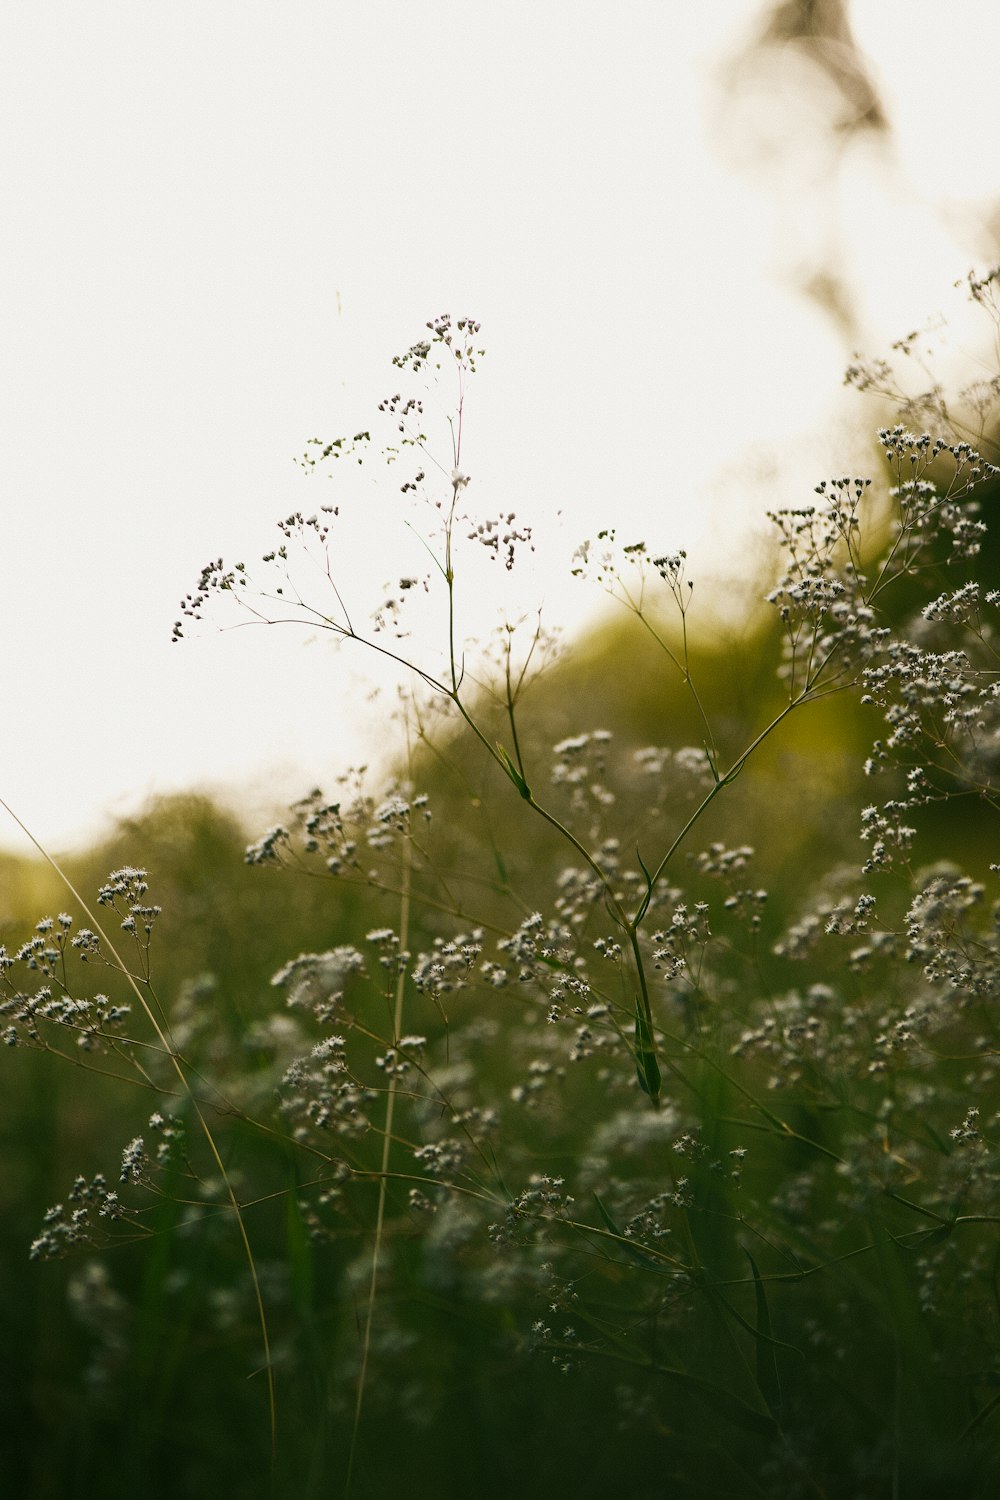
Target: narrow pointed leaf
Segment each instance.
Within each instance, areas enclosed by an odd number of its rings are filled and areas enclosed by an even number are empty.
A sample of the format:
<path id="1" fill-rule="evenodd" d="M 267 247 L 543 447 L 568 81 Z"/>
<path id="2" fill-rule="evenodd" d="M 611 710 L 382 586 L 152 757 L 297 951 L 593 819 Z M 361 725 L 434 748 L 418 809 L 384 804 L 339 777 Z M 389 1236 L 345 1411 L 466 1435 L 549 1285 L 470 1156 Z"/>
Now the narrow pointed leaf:
<path id="1" fill-rule="evenodd" d="M 683 1371 L 656 1366 L 655 1368 L 659 1374 L 683 1384 L 718 1413 L 736 1425 L 746 1430 L 769 1437 L 774 1436 L 778 1429 L 774 1419 L 767 1413 L 758 1410 L 730 1392 L 707 1381 Z"/>
<path id="2" fill-rule="evenodd" d="M 645 1269 L 654 1271 L 658 1274 L 666 1274 L 661 1260 L 654 1256 L 629 1243 L 627 1238 L 616 1224 L 595 1190 L 593 1196 L 605 1228 L 621 1243 L 619 1247 L 628 1258 Z"/>
<path id="3" fill-rule="evenodd" d="M 521 797 L 525 800 L 530 801 L 532 795 L 530 789 L 510 755 L 501 742 L 497 741 L 496 748 L 505 772 L 517 788 Z"/>
<path id="4" fill-rule="evenodd" d="M 621 1238 L 621 1232 L 596 1191 L 592 1193 L 601 1218 L 606 1229 L 611 1233 L 617 1237 Z"/>
<path id="5" fill-rule="evenodd" d="M 769 1311 L 764 1284 L 753 1256 L 747 1249 L 746 1254 L 750 1264 L 755 1284 L 757 1328 L 758 1336 L 756 1350 L 756 1376 L 758 1386 L 772 1416 L 778 1417 L 782 1404 L 782 1397 Z"/>
<path id="6" fill-rule="evenodd" d="M 653 889 L 652 877 L 644 862 L 637 846 L 636 851 L 636 856 L 646 882 L 646 890 L 639 909 L 634 920 L 637 925 L 645 915 L 649 905 Z"/>
<path id="7" fill-rule="evenodd" d="M 640 1002 L 637 997 L 636 1006 L 635 1043 L 635 1055 L 637 1075 L 640 1086 L 655 1105 L 659 1101 L 661 1082 L 661 1074 L 656 1055 L 653 1039 Z"/>

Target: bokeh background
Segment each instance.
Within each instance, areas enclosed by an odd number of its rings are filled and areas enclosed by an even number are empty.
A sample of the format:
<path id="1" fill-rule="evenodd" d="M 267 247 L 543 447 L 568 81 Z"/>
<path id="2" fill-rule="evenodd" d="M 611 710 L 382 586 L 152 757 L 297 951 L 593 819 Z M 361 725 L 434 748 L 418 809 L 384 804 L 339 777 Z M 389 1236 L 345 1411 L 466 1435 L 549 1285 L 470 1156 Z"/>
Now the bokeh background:
<path id="1" fill-rule="evenodd" d="M 659 548 L 687 547 L 698 579 L 742 573 L 765 511 L 848 466 L 873 420 L 840 382 L 853 350 L 873 351 L 947 309 L 952 282 L 993 255 L 996 218 L 995 109 L 989 71 L 1000 23 L 987 3 L 883 5 L 879 0 L 602 6 L 376 3 L 131 5 L 19 6 L 4 19 L 5 234 L 0 252 L 4 338 L 0 622 L 9 704 L 2 750 L 3 795 L 40 839 L 57 848 L 79 847 L 153 794 L 197 786 L 256 809 L 379 750 L 384 714 L 366 662 L 320 660 L 289 634 L 240 631 L 170 646 L 178 602 L 209 557 L 254 556 L 271 544 L 275 519 L 316 501 L 293 462 L 309 438 L 359 430 L 393 382 L 390 363 L 440 310 L 478 317 L 488 351 L 468 412 L 465 459 L 484 510 L 508 503 L 535 526 L 538 566 L 464 606 L 469 631 L 489 629 L 499 608 L 544 602 L 549 621 L 579 627 L 599 602 L 567 580 L 572 549 L 610 519 Z M 377 488 L 341 524 L 343 554 L 359 599 L 383 587 L 403 532 L 387 494 Z M 0 846 L 26 847 L 8 820 Z"/>

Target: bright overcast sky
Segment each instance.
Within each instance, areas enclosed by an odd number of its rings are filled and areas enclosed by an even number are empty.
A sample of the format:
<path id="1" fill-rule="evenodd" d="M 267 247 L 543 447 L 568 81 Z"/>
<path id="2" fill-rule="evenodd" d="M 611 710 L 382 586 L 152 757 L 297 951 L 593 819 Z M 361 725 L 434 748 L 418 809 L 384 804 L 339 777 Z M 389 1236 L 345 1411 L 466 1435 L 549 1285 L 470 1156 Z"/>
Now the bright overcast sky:
<path id="1" fill-rule="evenodd" d="M 537 578 L 552 620 L 579 621 L 588 601 L 553 582 L 577 541 L 609 521 L 665 547 L 687 546 L 702 570 L 770 504 L 795 502 L 807 451 L 810 481 L 845 468 L 841 374 L 849 349 L 789 279 L 819 233 L 838 235 L 863 332 L 880 348 L 945 303 L 951 282 L 987 254 L 976 216 L 997 192 L 994 63 L 1000 52 L 1000 6 L 857 0 L 852 17 L 891 112 L 896 160 L 862 154 L 827 204 L 740 156 L 741 120 L 724 125 L 722 69 L 759 17 L 758 0 L 580 5 L 577 0 L 345 0 L 278 4 L 244 0 L 36 2 L 6 8 L 0 82 L 5 214 L 0 283 L 4 349 L 0 614 L 5 696 L 0 742 L 0 793 L 46 843 L 65 848 L 154 793 L 195 785 L 292 797 L 370 753 L 384 710 L 365 703 L 364 662 L 308 647 L 291 631 L 214 632 L 171 646 L 177 603 L 209 557 L 252 558 L 272 544 L 276 518 L 326 499 L 291 463 L 308 438 L 356 431 L 394 382 L 390 362 L 440 310 L 476 315 L 489 353 L 468 403 L 465 464 L 485 497 L 543 525 L 562 517 Z M 356 589 L 395 576 L 393 526 L 357 526 L 346 566 Z M 496 616 L 500 593 L 469 612 L 474 629 Z M 0 846 L 25 847 L 14 827 L 0 827 Z"/>

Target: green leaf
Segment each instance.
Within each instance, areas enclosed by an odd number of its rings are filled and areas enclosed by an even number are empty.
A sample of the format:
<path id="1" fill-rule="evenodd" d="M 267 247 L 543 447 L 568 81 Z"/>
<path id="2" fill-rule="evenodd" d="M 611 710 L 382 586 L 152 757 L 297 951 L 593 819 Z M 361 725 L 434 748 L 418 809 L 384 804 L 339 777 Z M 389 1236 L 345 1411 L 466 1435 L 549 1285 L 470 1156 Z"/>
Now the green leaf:
<path id="1" fill-rule="evenodd" d="M 593 1196 L 605 1228 L 620 1242 L 619 1249 L 631 1260 L 645 1269 L 650 1270 L 662 1275 L 665 1271 L 662 1261 L 655 1256 L 646 1253 L 637 1246 L 629 1243 L 628 1239 L 614 1221 L 598 1194 L 594 1191 Z"/>
<path id="2" fill-rule="evenodd" d="M 654 1104 L 658 1104 L 661 1084 L 661 1073 L 657 1060 L 653 1038 L 643 1010 L 641 1000 L 636 997 L 635 1054 L 637 1075 L 640 1086 Z"/>
<path id="3" fill-rule="evenodd" d="M 606 1229 L 617 1238 L 621 1238 L 621 1232 L 603 1203 L 596 1191 L 594 1191 L 593 1196 L 602 1220 Z"/>
<path id="4" fill-rule="evenodd" d="M 517 788 L 522 798 L 530 803 L 532 795 L 527 783 L 509 754 L 501 742 L 496 741 L 496 748 L 502 765 L 506 773 Z"/>
<path id="5" fill-rule="evenodd" d="M 659 1366 L 653 1366 L 660 1375 L 688 1386 L 694 1394 L 711 1406 L 715 1411 L 743 1429 L 768 1437 L 774 1437 L 778 1430 L 777 1425 L 770 1415 L 754 1408 L 735 1395 L 705 1380 L 683 1371 Z"/>
<path id="6" fill-rule="evenodd" d="M 946 1224 L 935 1229 L 929 1230 L 916 1244 L 905 1248 L 918 1249 L 922 1250 L 938 1244 L 949 1237 L 953 1232 L 954 1225 Z"/>
<path id="7" fill-rule="evenodd" d="M 755 1261 L 749 1250 L 745 1250 L 753 1275 L 755 1288 L 757 1325 L 756 1376 L 758 1386 L 771 1414 L 777 1418 L 782 1405 L 782 1397 L 769 1311 L 764 1284 Z"/>
<path id="8" fill-rule="evenodd" d="M 637 846 L 636 851 L 636 856 L 646 882 L 646 890 L 639 909 L 634 920 L 636 926 L 645 915 L 651 899 L 653 887 L 652 877 L 644 862 Z"/>
<path id="9" fill-rule="evenodd" d="M 997 1395 L 986 1404 L 971 1420 L 959 1435 L 959 1442 L 963 1442 L 968 1438 L 982 1425 L 990 1418 L 1000 1405 L 1000 1395 Z"/>

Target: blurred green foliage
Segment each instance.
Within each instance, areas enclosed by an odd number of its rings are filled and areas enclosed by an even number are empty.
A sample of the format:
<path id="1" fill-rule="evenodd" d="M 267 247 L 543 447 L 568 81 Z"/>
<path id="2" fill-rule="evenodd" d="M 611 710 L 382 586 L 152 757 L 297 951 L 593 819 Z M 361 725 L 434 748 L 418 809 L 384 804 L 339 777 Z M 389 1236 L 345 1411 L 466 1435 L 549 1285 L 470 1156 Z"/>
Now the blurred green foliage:
<path id="1" fill-rule="evenodd" d="M 871 932 L 857 901 L 861 810 L 873 794 L 860 769 L 885 719 L 853 691 L 833 691 L 795 712 L 730 781 L 718 777 L 783 709 L 782 632 L 770 611 L 727 631 L 704 608 L 684 650 L 670 621 L 626 616 L 599 629 L 527 684 L 515 730 L 501 698 L 477 702 L 478 742 L 453 718 L 414 718 L 398 787 L 356 798 L 352 780 L 309 796 L 245 859 L 248 830 L 202 797 L 163 799 L 67 869 L 88 900 L 115 869 L 145 869 L 160 916 L 137 993 L 163 1021 L 219 1151 L 219 1161 L 138 1009 L 104 1051 L 59 1045 L 60 1058 L 32 1046 L 30 1009 L 5 1057 L 0 1241 L 4 1470 L 13 1493 L 40 1497 L 317 1497 L 340 1493 L 353 1464 L 352 1496 L 630 1496 L 992 1496 L 1000 1483 L 1000 1257 L 997 1235 L 997 922 L 978 887 L 996 858 L 989 744 L 963 786 L 961 733 L 929 748 L 954 750 L 954 784 L 918 812 L 920 863 L 878 872 L 879 931 Z M 2 860 L 0 939 L 10 953 L 72 902 L 42 863 Z M 720 790 L 671 865 L 650 909 L 653 1044 L 622 944 L 643 885 L 714 779 Z M 926 633 L 920 603 L 946 584 L 944 533 L 882 617 L 890 627 Z M 253 1277 L 227 1191 L 238 1199 L 267 1320 L 278 1408 L 274 1453 Z M 76 1206 L 107 1247 L 73 1243 L 60 1259 L 28 1261 L 42 1226 L 56 1249 Z M 180 1140 L 141 1181 L 128 1175 L 129 1152 L 152 1152 L 154 1109 Z M 838 579 L 830 560 L 805 575 L 803 636 L 821 656 L 824 612 L 810 616 L 810 587 Z M 362 1420 L 355 1417 L 376 1243 L 379 1256 Z M 135 1003 L 121 973 L 101 968 L 95 947 L 90 971 L 115 1003 Z M 587 843 L 571 845 L 524 794 L 528 786 Z M 997 568 L 996 530 L 970 566 L 989 589 Z M 663 640 L 697 683 L 701 709 L 663 651 Z M 870 551 L 892 546 L 876 500 Z M 220 564 L 204 590 L 242 587 Z M 120 1185 L 125 1214 L 100 1221 Z M 322 989 L 323 968 L 337 970 L 335 1003 Z"/>
<path id="2" fill-rule="evenodd" d="M 375 1187 L 359 1188 L 333 1236 L 315 1242 L 299 1207 L 309 1161 L 225 1112 L 213 1119 L 238 1190 L 254 1200 L 245 1213 L 266 1297 L 277 1375 L 280 1450 L 272 1475 L 264 1385 L 245 1264 L 231 1218 L 222 1212 L 190 1233 L 183 1205 L 165 1196 L 146 1236 L 94 1262 L 86 1253 L 39 1267 L 25 1254 L 48 1206 L 63 1199 L 75 1174 L 111 1169 L 152 1108 L 144 1092 L 20 1048 L 6 1056 L 0 1283 L 7 1344 L 2 1409 L 13 1494 L 178 1497 L 338 1494 L 350 1441 L 354 1395 L 348 1372 L 359 1334 Z M 792 1493 L 776 1459 L 772 1490 L 758 1477 L 774 1439 L 772 1419 L 720 1390 L 718 1371 L 745 1357 L 721 1308 L 698 1320 L 698 1347 L 685 1349 L 685 1375 L 628 1380 L 628 1365 L 583 1360 L 570 1376 L 524 1348 L 533 1303 L 522 1287 L 487 1289 L 448 1272 L 404 1222 L 390 1243 L 391 1276 L 379 1297 L 388 1330 L 375 1338 L 355 1494 L 470 1495 L 663 1495 Z M 324 952 L 396 917 L 387 896 L 358 884 L 244 864 L 245 830 L 204 798 L 164 799 L 69 869 L 77 888 L 91 894 L 112 868 L 141 863 L 164 914 L 153 943 L 153 985 L 168 1013 L 184 995 L 204 1016 L 193 1032 L 197 1068 L 237 1054 L 246 1073 L 271 1087 L 267 1047 L 254 1051 L 254 1027 L 276 1010 L 271 977 L 295 953 Z M 809 883 L 838 863 L 858 864 L 859 763 L 872 736 L 871 714 L 844 694 L 800 717 L 740 777 L 691 848 L 722 838 L 759 848 L 754 877 L 770 891 L 760 942 L 765 950 L 794 917 Z M 482 755 L 446 738 L 418 751 L 410 774 L 431 799 L 438 867 L 462 873 L 449 894 L 473 921 L 509 926 L 548 897 L 559 848 Z M 612 726 L 620 748 L 696 742 L 689 700 L 629 621 L 591 637 L 526 700 L 526 764 L 544 766 L 551 745 L 570 732 Z M 883 1239 L 877 1264 L 845 1262 L 831 1285 L 759 1286 L 741 1316 L 774 1329 L 771 1380 L 796 1384 L 795 1328 L 821 1331 L 840 1301 L 844 1318 L 862 1317 L 869 1275 L 896 1309 L 889 1342 L 856 1328 L 864 1352 L 828 1391 L 829 1442 L 842 1422 L 862 1431 L 892 1370 L 927 1370 L 927 1336 L 904 1274 L 908 1251 Z M 693 663 L 720 736 L 736 745 L 779 704 L 776 636 L 764 626 L 734 649 L 725 638 Z M 1 939 L 14 946 L 41 916 L 69 905 L 56 880 L 38 864 L 6 859 Z M 545 1118 L 546 1162 L 576 1163 L 588 1133 L 594 1078 L 580 1073 L 562 1086 L 559 1118 Z M 930 1441 L 902 1493 L 988 1493 L 996 1467 L 940 1455 Z M 720 1075 L 689 1065 L 713 1154 L 746 1142 L 739 1101 Z M 948 1428 L 956 1395 L 943 1374 L 900 1385 L 930 1435 Z M 698 1253 L 722 1284 L 748 1285 L 748 1268 L 727 1232 L 715 1237 L 711 1212 L 700 1219 Z M 489 1017 L 486 1043 L 464 1049 L 501 1094 L 516 1074 L 503 1037 L 510 1000 Z M 754 1183 L 763 1198 L 799 1166 L 819 1172 L 808 1148 L 792 1147 Z M 628 1265 L 604 1271 L 608 1318 L 630 1306 Z M 415 913 L 414 950 L 450 927 L 429 904 Z M 804 1139 L 825 1139 L 824 1111 L 786 1104 Z M 448 1017 L 456 1038 L 477 1019 L 458 995 Z M 635 1361 L 674 1364 L 670 1347 L 652 1351 L 637 1332 Z M 640 797 L 633 811 L 635 840 L 657 845 Z M 961 835 L 974 862 L 982 843 L 974 815 Z M 843 1225 L 842 1253 L 852 1255 L 859 1225 Z M 535 1123 L 527 1116 L 521 1148 L 530 1159 Z M 905 1214 L 886 1218 L 891 1233 L 912 1229 Z M 683 877 L 694 897 L 706 886 L 690 868 Z M 728 1194 L 706 1179 L 725 1219 Z M 745 975 L 745 955 L 733 959 L 733 983 Z M 885 1494 L 877 1477 L 857 1494 Z M 796 980 L 823 980 L 822 967 Z M 457 1246 L 470 1229 L 456 1221 Z"/>

